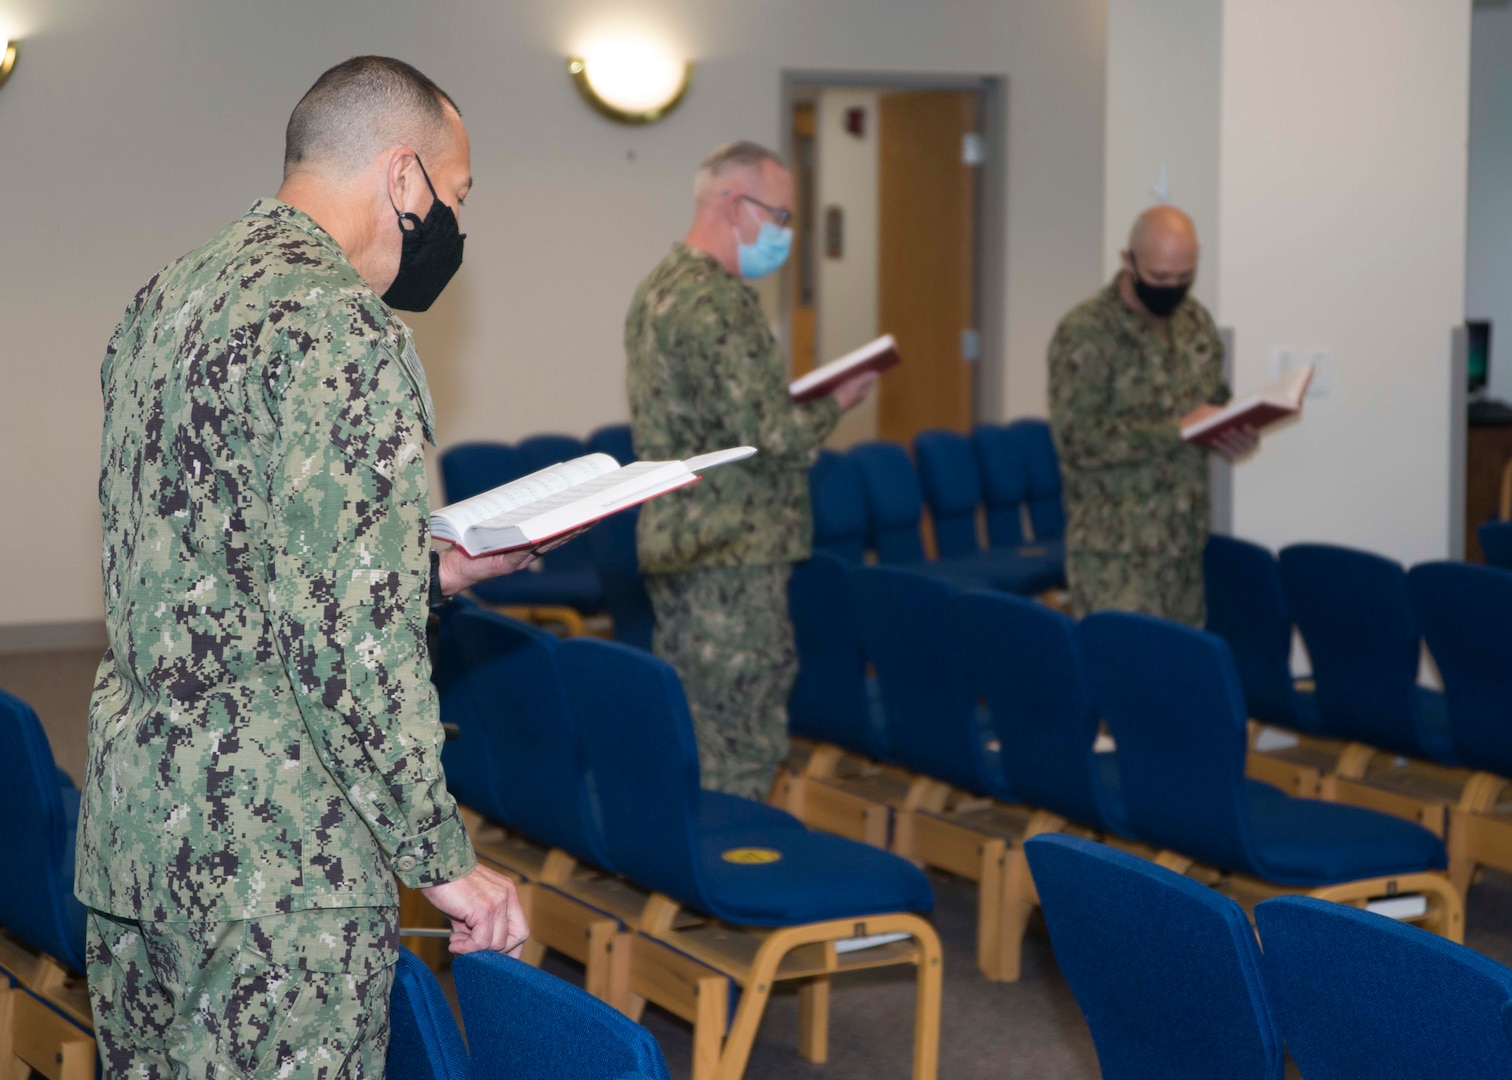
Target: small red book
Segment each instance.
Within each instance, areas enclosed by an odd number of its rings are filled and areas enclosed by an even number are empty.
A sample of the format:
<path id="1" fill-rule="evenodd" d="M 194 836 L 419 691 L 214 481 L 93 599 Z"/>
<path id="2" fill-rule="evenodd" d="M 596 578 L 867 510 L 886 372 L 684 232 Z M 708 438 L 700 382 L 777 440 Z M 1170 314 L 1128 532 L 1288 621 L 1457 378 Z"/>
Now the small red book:
<path id="1" fill-rule="evenodd" d="M 789 389 L 792 400 L 796 402 L 809 402 L 830 394 L 842 383 L 854 376 L 867 371 L 882 372 L 902 362 L 894 338 L 887 334 L 860 348 L 814 370 L 791 383 Z"/>
<path id="2" fill-rule="evenodd" d="M 1241 428 L 1250 428 L 1260 431 L 1301 412 L 1304 395 L 1316 369 L 1309 364 L 1258 393 L 1232 403 L 1200 420 L 1181 424 L 1181 438 L 1187 443 L 1209 447 L 1221 436 Z"/>

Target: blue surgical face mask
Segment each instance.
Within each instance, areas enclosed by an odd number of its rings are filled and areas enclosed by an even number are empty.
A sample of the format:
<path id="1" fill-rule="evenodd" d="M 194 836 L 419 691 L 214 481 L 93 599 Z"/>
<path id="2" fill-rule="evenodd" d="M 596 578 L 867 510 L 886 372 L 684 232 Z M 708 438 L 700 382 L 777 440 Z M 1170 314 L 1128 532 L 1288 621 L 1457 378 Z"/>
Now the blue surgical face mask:
<path id="1" fill-rule="evenodd" d="M 747 244 L 741 241 L 737 229 L 736 234 L 740 275 L 748 279 L 761 278 L 779 269 L 786 261 L 790 253 L 793 236 L 791 227 L 780 227 L 769 221 L 762 221 L 757 237 L 753 243 Z"/>

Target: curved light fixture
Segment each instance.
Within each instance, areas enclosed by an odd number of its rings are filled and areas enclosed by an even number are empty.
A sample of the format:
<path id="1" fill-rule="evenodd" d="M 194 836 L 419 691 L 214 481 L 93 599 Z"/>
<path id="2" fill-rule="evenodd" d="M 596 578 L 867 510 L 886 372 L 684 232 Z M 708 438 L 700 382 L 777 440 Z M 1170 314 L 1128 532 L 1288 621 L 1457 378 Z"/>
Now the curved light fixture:
<path id="1" fill-rule="evenodd" d="M 16 46 L 11 42 L 0 38 L 0 85 L 5 84 L 13 69 L 16 58 Z"/>
<path id="2" fill-rule="evenodd" d="M 583 55 L 569 59 L 569 72 L 586 100 L 599 113 L 616 122 L 635 125 L 653 123 L 665 117 L 679 105 L 687 93 L 691 80 L 692 64 L 676 57 L 662 46 L 641 38 L 616 38 L 597 42 L 585 49 Z"/>

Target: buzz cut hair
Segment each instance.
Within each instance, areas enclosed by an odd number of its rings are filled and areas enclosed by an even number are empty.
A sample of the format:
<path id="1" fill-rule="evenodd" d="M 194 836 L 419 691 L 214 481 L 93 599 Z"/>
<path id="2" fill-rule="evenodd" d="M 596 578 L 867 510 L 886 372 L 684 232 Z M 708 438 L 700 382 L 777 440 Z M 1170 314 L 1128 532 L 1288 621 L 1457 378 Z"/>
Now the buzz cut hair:
<path id="1" fill-rule="evenodd" d="M 366 167 L 381 150 L 397 144 L 411 145 L 419 154 L 434 152 L 449 134 L 447 107 L 461 115 L 454 100 L 428 77 L 404 61 L 382 56 L 358 56 L 334 66 L 321 75 L 292 111 L 286 131 L 284 177 L 309 168 L 346 175 Z"/>
<path id="2" fill-rule="evenodd" d="M 701 200 L 711 190 L 715 181 L 728 172 L 738 169 L 760 169 L 763 163 L 770 162 L 786 169 L 786 162 L 779 154 L 757 143 L 746 140 L 737 140 L 721 145 L 706 157 L 699 167 L 695 181 L 695 196 Z"/>

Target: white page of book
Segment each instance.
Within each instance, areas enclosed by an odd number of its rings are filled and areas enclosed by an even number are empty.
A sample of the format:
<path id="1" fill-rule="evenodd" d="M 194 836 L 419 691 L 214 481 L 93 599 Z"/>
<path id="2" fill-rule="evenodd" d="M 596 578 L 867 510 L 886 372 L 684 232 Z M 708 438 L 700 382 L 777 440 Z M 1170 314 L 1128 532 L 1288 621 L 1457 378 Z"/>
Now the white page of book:
<path id="1" fill-rule="evenodd" d="M 612 455 L 598 453 L 563 462 L 497 488 L 446 507 L 441 511 L 460 531 L 483 522 L 494 524 L 494 518 L 576 489 L 579 485 L 604 475 L 614 476 L 620 469 Z"/>
<path id="2" fill-rule="evenodd" d="M 638 462 L 610 472 L 591 476 L 569 487 L 559 489 L 530 503 L 512 508 L 478 523 L 479 527 L 493 529 L 522 526 L 533 519 L 580 502 L 587 503 L 602 496 L 604 508 L 641 492 L 665 478 L 688 474 L 681 462 Z"/>
<path id="3" fill-rule="evenodd" d="M 858 367 L 872 357 L 896 347 L 895 338 L 888 334 L 819 367 L 791 383 L 789 387 L 790 395 L 797 396 L 822 383 L 838 372 L 853 367 Z"/>

